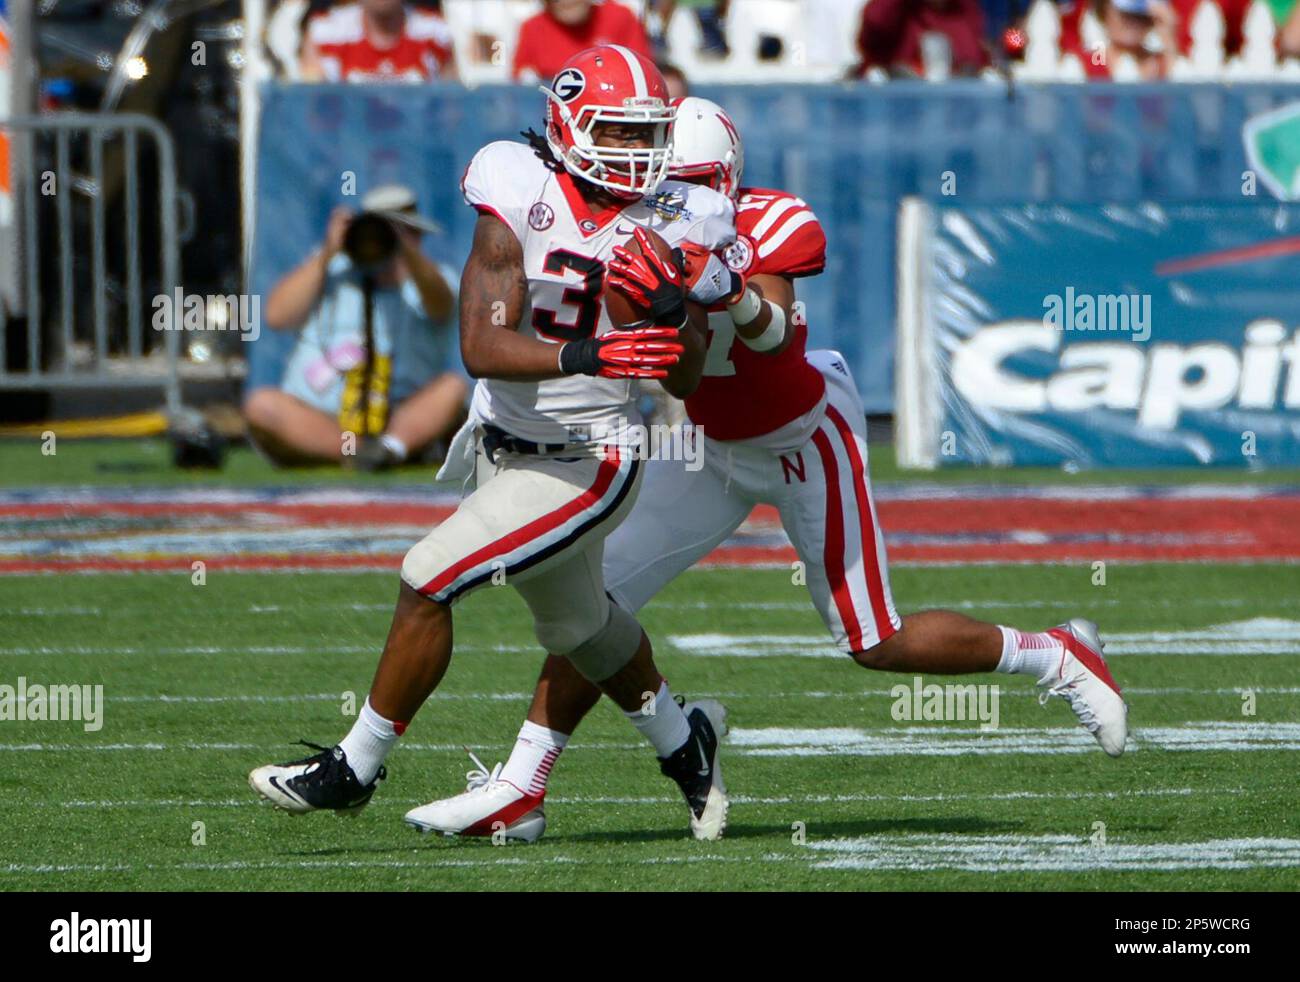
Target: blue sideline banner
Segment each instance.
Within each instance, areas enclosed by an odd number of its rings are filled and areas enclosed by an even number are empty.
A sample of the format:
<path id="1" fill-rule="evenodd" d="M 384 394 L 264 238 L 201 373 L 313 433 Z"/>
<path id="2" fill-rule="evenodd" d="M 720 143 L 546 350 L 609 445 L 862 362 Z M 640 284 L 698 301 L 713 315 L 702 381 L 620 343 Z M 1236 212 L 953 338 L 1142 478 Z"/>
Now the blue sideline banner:
<path id="1" fill-rule="evenodd" d="M 829 241 L 827 270 L 798 284 L 814 345 L 844 352 L 869 413 L 892 411 L 895 378 L 896 218 L 901 199 L 914 195 L 941 205 L 1066 200 L 1076 202 L 1241 200 L 1243 194 L 1296 185 L 1296 165 L 1284 107 L 1300 104 L 1300 85 L 1273 84 L 998 85 L 972 79 L 940 83 L 895 81 L 887 85 L 709 85 L 695 91 L 726 106 L 746 142 L 746 183 L 789 191 L 805 199 L 821 220 Z M 519 139 L 519 129 L 539 124 L 544 98 L 533 86 L 385 85 L 312 85 L 269 83 L 262 87 L 250 291 L 263 295 L 320 240 L 330 209 L 382 182 L 401 181 L 416 189 L 422 210 L 446 229 L 427 244 L 437 258 L 459 268 L 469 248 L 475 214 L 461 200 L 458 182 L 474 151 L 492 139 Z M 292 339 L 267 331 L 253 346 L 250 384 L 276 381 Z M 1245 188 L 1242 175 L 1252 167 L 1258 173 Z"/>
<path id="2" fill-rule="evenodd" d="M 1233 467 L 1300 466 L 1300 206 L 1264 202 L 1157 205 L 932 206 L 909 200 L 900 216 L 901 287 L 899 406 L 900 459 L 907 465 L 926 467 L 966 464 L 1065 466 L 1069 468 L 1212 465 Z"/>

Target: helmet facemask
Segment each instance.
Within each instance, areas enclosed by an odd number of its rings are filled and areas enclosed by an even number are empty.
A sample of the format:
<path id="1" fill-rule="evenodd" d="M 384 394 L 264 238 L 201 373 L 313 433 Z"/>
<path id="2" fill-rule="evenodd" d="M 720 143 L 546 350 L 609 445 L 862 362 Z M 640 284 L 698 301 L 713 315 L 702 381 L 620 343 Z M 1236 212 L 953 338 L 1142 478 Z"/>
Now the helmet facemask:
<path id="1" fill-rule="evenodd" d="M 637 97 L 625 99 L 622 106 L 602 105 L 582 105 L 575 115 L 550 87 L 541 86 L 551 103 L 551 115 L 547 127 L 547 139 L 552 151 L 571 174 L 622 197 L 636 198 L 652 193 L 666 176 L 672 153 L 672 126 L 677 110 L 657 97 Z M 593 130 L 601 123 L 653 126 L 652 146 L 639 148 L 601 146 L 596 141 Z M 560 126 L 566 129 L 572 145 L 566 145 Z"/>

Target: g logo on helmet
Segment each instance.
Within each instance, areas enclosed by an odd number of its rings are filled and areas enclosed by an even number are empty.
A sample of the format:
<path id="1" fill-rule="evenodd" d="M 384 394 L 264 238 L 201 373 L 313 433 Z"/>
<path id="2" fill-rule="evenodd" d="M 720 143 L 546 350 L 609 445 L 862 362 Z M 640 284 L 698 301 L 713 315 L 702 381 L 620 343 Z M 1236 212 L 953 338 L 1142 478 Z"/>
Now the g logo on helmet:
<path id="1" fill-rule="evenodd" d="M 567 68 L 560 72 L 553 81 L 552 90 L 559 99 L 567 103 L 580 96 L 585 89 L 586 80 L 582 72 L 575 68 Z"/>

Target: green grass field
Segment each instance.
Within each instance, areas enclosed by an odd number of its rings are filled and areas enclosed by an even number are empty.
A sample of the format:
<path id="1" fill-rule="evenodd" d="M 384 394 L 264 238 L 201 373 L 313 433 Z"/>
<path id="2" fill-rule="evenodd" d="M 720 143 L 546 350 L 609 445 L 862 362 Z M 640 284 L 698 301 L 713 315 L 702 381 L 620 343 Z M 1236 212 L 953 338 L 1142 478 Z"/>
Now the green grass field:
<path id="1" fill-rule="evenodd" d="M 340 711 L 345 690 L 364 696 L 389 620 L 395 575 L 217 574 L 198 587 L 183 575 L 16 577 L 0 580 L 0 681 L 103 683 L 107 702 L 101 731 L 84 733 L 81 723 L 5 723 L 0 788 L 0 889 L 322 890 L 759 889 L 801 890 L 1294 889 L 1300 886 L 1295 746 L 1300 739 L 1300 657 L 1271 654 L 1178 654 L 1178 640 L 1161 653 L 1160 633 L 1251 619 L 1295 617 L 1295 566 L 1111 565 L 1106 586 L 1093 586 L 1086 565 L 894 569 L 893 590 L 902 612 L 940 605 L 1034 629 L 1086 612 L 1119 638 L 1111 664 L 1130 698 L 1135 744 L 1121 760 L 1107 759 L 1077 727 L 1063 702 L 1040 706 L 1025 678 L 980 678 L 1002 683 L 999 731 L 980 734 L 970 722 L 895 722 L 889 687 L 912 679 L 871 674 L 817 644 L 823 626 L 781 570 L 705 570 L 685 574 L 643 614 L 676 691 L 724 700 L 734 729 L 723 761 L 733 801 L 728 837 L 710 845 L 689 840 L 684 807 L 635 733 L 609 704 L 601 704 L 562 756 L 551 779 L 547 838 L 532 847 L 421 837 L 400 822 L 407 807 L 462 790 L 470 746 L 490 765 L 509 751 L 539 663 L 523 605 L 511 591 L 483 590 L 459 608 L 457 656 L 444 683 L 390 759 L 390 778 L 358 818 L 289 817 L 256 801 L 245 775 L 256 764 L 299 756 L 292 740 L 336 741 L 351 722 Z M 1255 689 L 1255 716 L 1244 715 L 1240 689 Z"/>

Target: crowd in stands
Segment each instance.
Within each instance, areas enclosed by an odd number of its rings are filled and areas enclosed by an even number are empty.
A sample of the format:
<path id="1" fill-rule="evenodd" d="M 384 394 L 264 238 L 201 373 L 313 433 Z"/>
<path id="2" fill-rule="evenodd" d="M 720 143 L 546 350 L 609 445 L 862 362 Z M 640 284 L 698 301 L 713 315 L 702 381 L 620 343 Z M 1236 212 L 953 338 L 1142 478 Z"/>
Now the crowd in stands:
<path id="1" fill-rule="evenodd" d="M 308 81 L 344 81 L 461 79 L 467 82 L 548 79 L 575 52 L 598 43 L 619 43 L 673 66 L 682 87 L 687 76 L 702 81 L 828 80 L 857 77 L 876 81 L 898 77 L 942 78 L 1007 72 L 1026 79 L 1067 80 L 1300 77 L 1300 0 L 761 0 L 281 0 L 269 23 L 268 44 L 288 77 Z"/>

